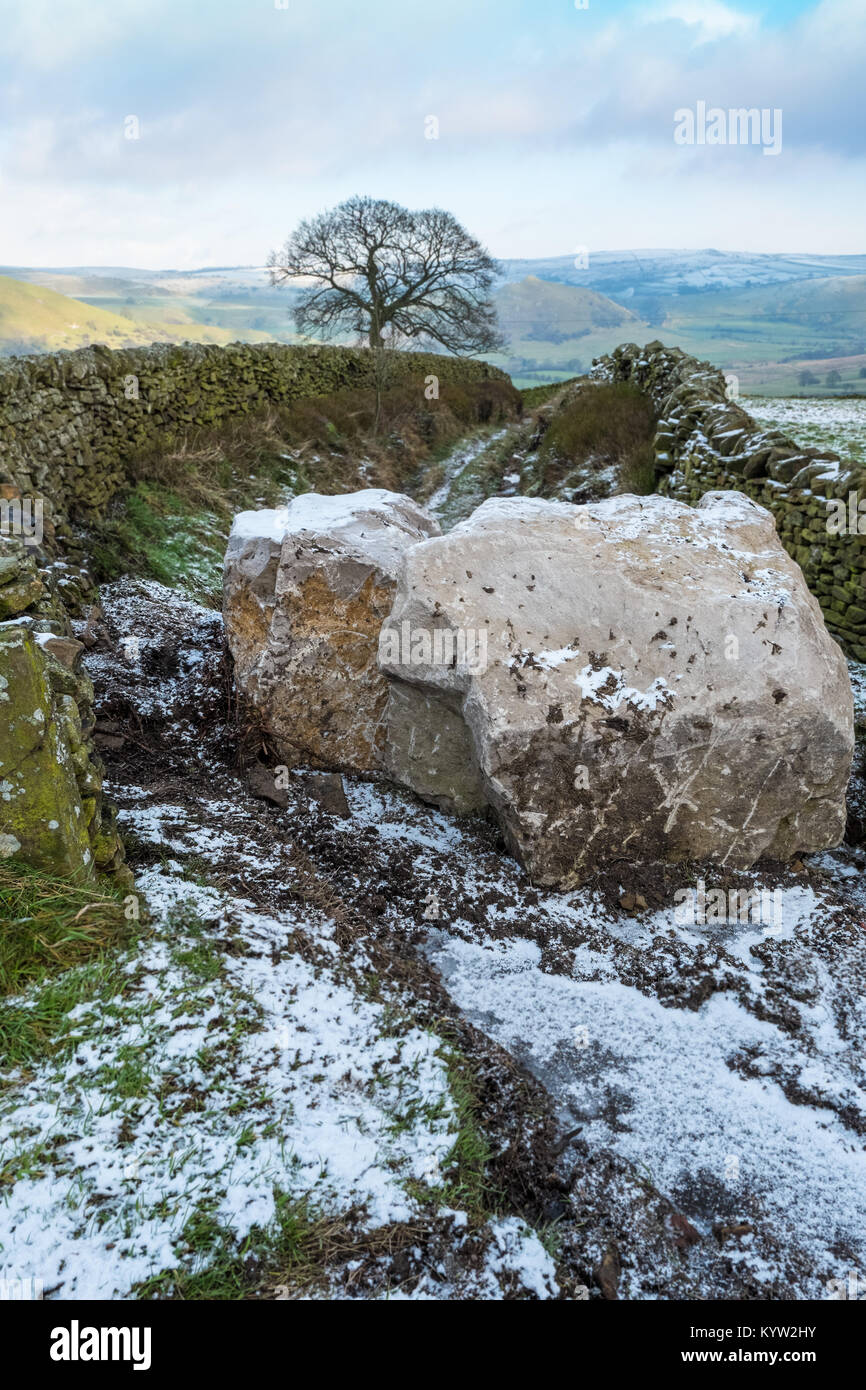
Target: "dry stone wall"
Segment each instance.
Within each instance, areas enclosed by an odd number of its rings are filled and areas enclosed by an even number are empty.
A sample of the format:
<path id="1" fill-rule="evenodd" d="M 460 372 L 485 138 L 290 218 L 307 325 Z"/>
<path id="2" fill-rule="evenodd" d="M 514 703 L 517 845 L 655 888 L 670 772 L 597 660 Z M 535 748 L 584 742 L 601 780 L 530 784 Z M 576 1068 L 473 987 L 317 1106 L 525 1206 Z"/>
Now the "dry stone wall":
<path id="1" fill-rule="evenodd" d="M 103 799 L 103 767 L 93 741 L 94 720 L 93 687 L 81 660 L 86 646 L 71 633 L 70 612 L 80 612 L 93 595 L 85 573 L 28 547 L 20 538 L 0 536 L 0 861 L 20 859 L 41 870 L 62 876 L 89 877 L 96 871 L 108 873 L 124 886 L 132 885 L 112 809 Z"/>
<path id="2" fill-rule="evenodd" d="M 119 351 L 98 346 L 69 352 L 0 360 L 0 484 L 18 488 L 23 495 L 43 498 L 61 532 L 67 519 L 96 519 L 126 480 L 125 463 L 136 452 L 266 406 L 374 384 L 374 362 L 369 351 L 335 347 L 233 344 L 227 347 L 162 345 Z M 507 380 L 506 374 L 486 363 L 423 353 L 396 353 L 388 362 L 388 382 L 394 385 L 416 380 L 422 392 L 426 376 L 463 383 L 495 378 Z"/>
<path id="3" fill-rule="evenodd" d="M 822 609 L 827 627 L 850 655 L 866 661 L 866 547 L 857 529 L 859 501 L 864 500 L 863 530 L 866 534 L 866 469 L 860 461 L 842 458 L 828 449 L 799 446 L 782 432 L 761 427 L 731 395 L 731 387 L 721 371 L 677 349 L 655 342 L 642 348 L 628 343 L 593 363 L 596 379 L 632 382 L 651 396 L 659 417 L 654 445 L 659 492 L 695 504 L 708 490 L 737 489 L 772 511 L 783 546 L 799 564 Z"/>

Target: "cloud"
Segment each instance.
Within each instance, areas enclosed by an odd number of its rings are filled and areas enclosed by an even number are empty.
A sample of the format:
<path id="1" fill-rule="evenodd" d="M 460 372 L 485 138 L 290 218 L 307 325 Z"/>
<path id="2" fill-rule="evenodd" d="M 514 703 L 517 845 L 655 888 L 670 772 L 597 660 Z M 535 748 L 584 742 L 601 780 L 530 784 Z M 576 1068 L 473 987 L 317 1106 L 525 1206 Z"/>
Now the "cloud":
<path id="1" fill-rule="evenodd" d="M 45 0 L 0 0 L 0 24 L 9 11 L 0 63 L 0 188 L 7 210 L 5 261 L 127 260 L 133 247 L 145 264 L 191 264 L 190 255 L 256 262 L 301 217 L 364 190 L 418 206 L 439 202 L 468 217 L 499 253 L 542 254 L 584 239 L 572 225 L 579 220 L 627 245 L 647 223 L 664 244 L 695 244 L 705 222 L 697 200 L 716 210 L 714 243 L 755 248 L 754 238 L 816 221 L 803 180 L 821 170 L 827 243 L 856 238 L 863 223 L 863 156 L 866 122 L 861 92 L 866 46 L 861 0 L 823 0 L 792 21 L 770 26 L 752 11 L 715 0 L 661 0 L 655 6 L 607 0 L 582 11 L 515 0 L 379 0 L 374 8 L 340 0 L 295 0 L 283 11 L 270 0 L 94 0 L 73 8 Z M 750 148 L 682 149 L 673 145 L 673 112 L 700 99 L 711 105 L 783 108 L 784 154 L 772 162 Z M 425 116 L 439 117 L 440 139 L 425 140 Z M 140 120 L 140 139 L 127 140 L 124 121 L 132 114 Z M 49 214 L 51 206 L 64 208 L 64 226 Z M 753 225 L 753 210 L 761 207 L 764 226 Z M 779 213 L 766 218 L 769 192 Z"/>
<path id="2" fill-rule="evenodd" d="M 759 22 L 757 16 L 739 11 L 717 0 L 666 0 L 647 15 L 647 22 L 670 20 L 680 21 L 694 31 L 694 42 L 701 43 L 711 42 L 734 35 L 741 36 L 753 34 L 758 30 Z"/>

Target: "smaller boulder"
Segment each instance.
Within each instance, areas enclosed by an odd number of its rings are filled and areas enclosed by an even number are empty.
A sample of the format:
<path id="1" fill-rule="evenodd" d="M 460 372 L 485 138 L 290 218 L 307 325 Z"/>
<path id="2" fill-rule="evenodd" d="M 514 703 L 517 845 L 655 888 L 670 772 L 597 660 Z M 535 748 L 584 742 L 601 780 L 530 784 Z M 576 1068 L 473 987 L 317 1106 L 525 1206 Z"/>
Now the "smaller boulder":
<path id="1" fill-rule="evenodd" d="M 364 772 L 377 770 L 382 764 L 388 684 L 376 665 L 380 627 L 392 607 L 399 564 L 407 549 L 440 533 L 439 528 L 409 497 L 376 488 L 339 496 L 303 494 L 281 509 L 244 512 L 235 517 L 225 562 L 224 609 L 227 640 L 234 662 L 236 684 L 283 764 Z"/>

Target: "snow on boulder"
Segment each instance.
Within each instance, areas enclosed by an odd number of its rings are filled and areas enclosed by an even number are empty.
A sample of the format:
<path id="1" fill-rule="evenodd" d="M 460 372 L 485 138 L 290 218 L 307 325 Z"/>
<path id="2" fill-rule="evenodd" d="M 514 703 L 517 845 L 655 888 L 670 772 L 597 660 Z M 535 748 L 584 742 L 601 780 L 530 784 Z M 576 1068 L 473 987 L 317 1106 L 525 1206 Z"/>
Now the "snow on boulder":
<path id="1" fill-rule="evenodd" d="M 406 549 L 440 530 L 408 497 L 377 488 L 338 496 L 303 494 L 281 509 L 241 512 L 233 522 L 224 568 L 224 612 L 227 640 L 234 662 L 236 682 L 285 764 L 367 771 L 379 767 L 384 735 L 382 720 L 387 698 L 387 683 L 376 667 L 379 629 L 392 604 L 398 564 Z"/>
<path id="2" fill-rule="evenodd" d="M 742 869 L 762 857 L 784 858 L 838 844 L 845 828 L 845 792 L 853 750 L 853 699 L 843 653 L 829 635 L 799 568 L 780 545 L 771 514 L 740 493 L 708 492 L 694 508 L 660 496 L 620 496 L 584 506 L 526 498 L 489 500 L 447 535 L 413 546 L 404 557 L 393 611 L 380 636 L 380 665 L 392 681 L 386 766 L 393 777 L 441 806 L 462 811 L 492 806 L 512 850 L 539 883 L 571 885 L 617 860 L 712 859 Z"/>

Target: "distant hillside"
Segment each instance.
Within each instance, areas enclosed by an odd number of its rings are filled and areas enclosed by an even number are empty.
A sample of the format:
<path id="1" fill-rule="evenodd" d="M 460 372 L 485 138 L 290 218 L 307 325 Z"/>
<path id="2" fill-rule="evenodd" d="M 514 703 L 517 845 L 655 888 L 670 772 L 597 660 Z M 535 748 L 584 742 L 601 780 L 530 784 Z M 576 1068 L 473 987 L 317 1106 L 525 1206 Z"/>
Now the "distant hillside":
<path id="1" fill-rule="evenodd" d="M 835 256 L 729 252 L 715 250 L 647 249 L 596 252 L 590 249 L 584 261 L 573 255 L 531 260 L 502 260 L 503 280 L 510 283 L 520 281 L 530 273 L 544 280 L 594 289 L 616 299 L 654 295 L 703 294 L 721 290 L 733 290 L 834 276 L 850 276 L 866 273 L 866 255 Z"/>
<path id="2" fill-rule="evenodd" d="M 535 276 L 529 276 L 519 283 L 506 285 L 495 295 L 497 310 L 502 328 L 514 346 L 520 342 L 562 343 L 587 337 L 593 330 L 626 327 L 639 322 L 635 314 L 595 291 L 542 280 Z"/>
<path id="3" fill-rule="evenodd" d="M 748 319 L 765 318 L 793 323 L 819 323 L 826 329 L 832 322 L 847 335 L 851 332 L 851 319 L 857 320 L 859 332 L 866 326 L 866 273 L 841 277 L 823 277 L 756 288 L 741 289 L 725 293 L 715 292 L 703 295 L 700 302 L 700 313 L 706 321 L 716 316 L 721 319 Z M 689 301 L 684 301 L 681 310 L 686 315 L 694 306 Z"/>
<path id="4" fill-rule="evenodd" d="M 30 283 L 0 275 L 0 355 L 69 349 L 99 343 L 114 348 L 144 345 L 154 342 L 178 342 L 186 340 L 217 344 L 229 342 L 237 336 L 224 328 L 199 323 L 183 312 L 140 322 L 119 311 L 119 303 L 115 298 L 110 309 L 87 303 L 38 284 Z M 266 338 L 268 334 L 256 333 L 249 338 Z"/>

